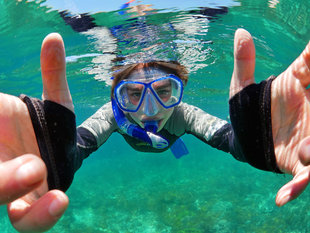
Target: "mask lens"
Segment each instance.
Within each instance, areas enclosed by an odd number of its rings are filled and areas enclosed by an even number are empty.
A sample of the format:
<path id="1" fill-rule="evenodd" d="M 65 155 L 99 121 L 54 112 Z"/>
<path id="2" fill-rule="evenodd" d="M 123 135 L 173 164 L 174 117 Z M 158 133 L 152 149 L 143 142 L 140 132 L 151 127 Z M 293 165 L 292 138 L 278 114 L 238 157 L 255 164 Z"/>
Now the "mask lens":
<path id="1" fill-rule="evenodd" d="M 140 107 L 142 103 L 144 98 L 146 98 L 148 104 L 143 108 L 147 107 L 150 113 L 158 111 L 157 107 L 156 100 L 165 108 L 169 108 L 174 106 L 180 103 L 182 97 L 183 89 L 183 83 L 178 77 L 173 75 L 169 75 L 169 76 L 157 79 L 149 83 L 144 83 L 137 81 L 123 81 L 119 83 L 116 87 L 114 91 L 114 95 L 118 104 L 122 110 L 132 112 L 136 112 Z M 157 110 L 152 111 L 155 105 Z M 147 94 L 144 93 L 148 90 Z"/>
<path id="2" fill-rule="evenodd" d="M 145 89 L 143 84 L 136 83 L 124 82 L 119 85 L 116 89 L 115 96 L 117 101 L 121 107 L 125 110 L 131 111 L 135 111 L 139 108 L 143 94 Z"/>
<path id="3" fill-rule="evenodd" d="M 176 77 L 172 77 L 168 76 L 167 78 L 163 78 L 156 81 L 152 83 L 152 88 L 160 102 L 164 107 L 168 108 L 173 106 L 179 103 L 181 100 L 182 95 L 183 87 L 182 81 Z"/>

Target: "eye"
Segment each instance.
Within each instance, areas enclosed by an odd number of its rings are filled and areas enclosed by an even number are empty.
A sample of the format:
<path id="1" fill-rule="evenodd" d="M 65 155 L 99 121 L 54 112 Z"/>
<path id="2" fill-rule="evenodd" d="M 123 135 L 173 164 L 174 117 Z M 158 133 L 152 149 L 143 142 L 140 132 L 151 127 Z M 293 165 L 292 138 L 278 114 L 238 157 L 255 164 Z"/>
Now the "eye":
<path id="1" fill-rule="evenodd" d="M 139 104 L 140 99 L 144 89 L 143 85 L 135 84 L 128 84 L 127 87 L 127 94 L 131 103 L 135 105 Z"/>
<path id="2" fill-rule="evenodd" d="M 157 94 L 161 100 L 165 102 L 168 101 L 171 96 L 171 88 L 167 87 L 165 88 L 161 88 L 157 90 L 156 91 Z"/>
<path id="3" fill-rule="evenodd" d="M 139 99 L 141 96 L 141 92 L 132 92 L 128 95 L 132 98 Z"/>
<path id="4" fill-rule="evenodd" d="M 170 95 L 170 90 L 166 89 L 161 89 L 163 90 L 157 90 L 157 94 L 161 97 L 162 96 L 166 96 Z"/>
<path id="5" fill-rule="evenodd" d="M 172 89 L 171 84 L 169 80 L 162 80 L 157 82 L 156 82 L 152 84 L 153 91 L 154 90 L 155 90 L 158 96 L 161 100 L 166 101 L 170 98 Z"/>
<path id="6" fill-rule="evenodd" d="M 138 105 L 139 102 L 142 94 L 142 92 L 137 90 L 138 91 L 128 91 L 128 95 L 131 103 L 135 105 Z"/>

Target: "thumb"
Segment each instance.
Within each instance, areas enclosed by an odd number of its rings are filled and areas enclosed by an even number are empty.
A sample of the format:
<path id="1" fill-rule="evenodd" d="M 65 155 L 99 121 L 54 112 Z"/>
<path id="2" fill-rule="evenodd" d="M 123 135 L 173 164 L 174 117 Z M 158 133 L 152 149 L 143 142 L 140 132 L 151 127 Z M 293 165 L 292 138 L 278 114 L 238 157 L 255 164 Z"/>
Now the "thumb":
<path id="1" fill-rule="evenodd" d="M 277 194 L 276 199 L 276 203 L 278 206 L 282 206 L 286 204 L 286 203 L 295 199 L 304 191 L 307 186 L 309 182 L 310 167 L 305 167 L 293 177 L 295 178 L 289 182 L 280 189 Z"/>
<path id="2" fill-rule="evenodd" d="M 310 164 L 310 137 L 307 137 L 301 141 L 299 147 L 298 151 L 299 157 L 300 160 L 302 164 L 306 166 Z"/>
<path id="3" fill-rule="evenodd" d="M 66 71 L 65 52 L 64 43 L 62 37 L 57 33 L 51 33 L 45 37 L 42 43 L 41 52 L 41 68 L 43 83 L 43 93 L 42 98 L 45 100 L 50 100 L 62 105 L 66 107 L 72 111 L 74 111 L 72 100 L 67 81 L 66 76 Z"/>
<path id="4" fill-rule="evenodd" d="M 239 29 L 235 32 L 234 43 L 234 69 L 231 81 L 230 88 L 230 98 L 240 91 L 245 87 L 254 82 L 255 60 L 255 48 L 253 40 L 249 32 L 243 29 Z"/>

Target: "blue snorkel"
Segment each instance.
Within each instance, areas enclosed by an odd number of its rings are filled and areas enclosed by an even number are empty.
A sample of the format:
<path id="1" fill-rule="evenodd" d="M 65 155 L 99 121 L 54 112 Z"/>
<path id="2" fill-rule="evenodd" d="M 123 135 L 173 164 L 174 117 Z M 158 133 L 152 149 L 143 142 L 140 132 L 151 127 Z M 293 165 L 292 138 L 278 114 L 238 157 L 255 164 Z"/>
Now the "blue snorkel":
<path id="1" fill-rule="evenodd" d="M 114 98 L 113 97 L 111 101 L 112 103 L 112 107 L 115 119 L 118 125 L 122 132 L 126 133 L 128 135 L 145 142 L 152 146 L 153 147 L 158 149 L 162 149 L 167 148 L 169 144 L 167 140 L 164 138 L 154 133 L 157 131 L 157 122 L 154 122 L 146 123 L 146 129 L 144 129 L 133 123 L 132 123 L 128 120 L 123 112 L 118 106 Z"/>
<path id="2" fill-rule="evenodd" d="M 115 119 L 121 131 L 125 133 L 130 136 L 145 142 L 155 148 L 159 149 L 163 149 L 169 146 L 169 142 L 164 138 L 156 134 L 158 127 L 158 123 L 155 121 L 145 122 L 145 129 L 144 129 L 128 120 L 122 110 L 118 106 L 114 98 L 110 101 L 112 102 L 112 107 Z M 170 148 L 172 152 L 177 159 L 189 153 L 187 148 L 182 139 L 178 138 Z"/>
<path id="3" fill-rule="evenodd" d="M 120 10 L 119 13 L 121 15 L 123 15 L 125 12 L 122 10 L 129 7 L 130 3 L 134 2 L 136 0 L 131 0 L 123 4 L 120 8 L 121 12 Z"/>

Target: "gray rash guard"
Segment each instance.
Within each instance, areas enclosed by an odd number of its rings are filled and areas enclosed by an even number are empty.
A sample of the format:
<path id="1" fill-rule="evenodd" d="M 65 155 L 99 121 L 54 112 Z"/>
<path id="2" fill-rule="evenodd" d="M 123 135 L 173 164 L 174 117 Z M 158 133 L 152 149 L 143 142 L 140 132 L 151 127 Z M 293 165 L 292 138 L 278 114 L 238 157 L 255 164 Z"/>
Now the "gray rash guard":
<path id="1" fill-rule="evenodd" d="M 182 102 L 174 108 L 174 111 L 162 130 L 158 133 L 167 139 L 171 145 L 180 137 L 186 133 L 191 134 L 208 144 L 220 150 L 230 153 L 238 160 L 245 161 L 239 146 L 235 139 L 231 125 L 227 122 L 209 114 L 194 106 Z M 84 122 L 77 128 L 77 134 L 78 149 L 80 156 L 84 159 L 91 153 L 99 148 L 110 136 L 114 132 L 119 132 L 132 147 L 136 150 L 146 152 L 161 152 L 166 150 L 170 147 L 163 149 L 157 149 L 152 147 L 146 143 L 141 141 L 121 132 L 114 118 L 111 101 L 103 106 L 94 114 Z"/>

